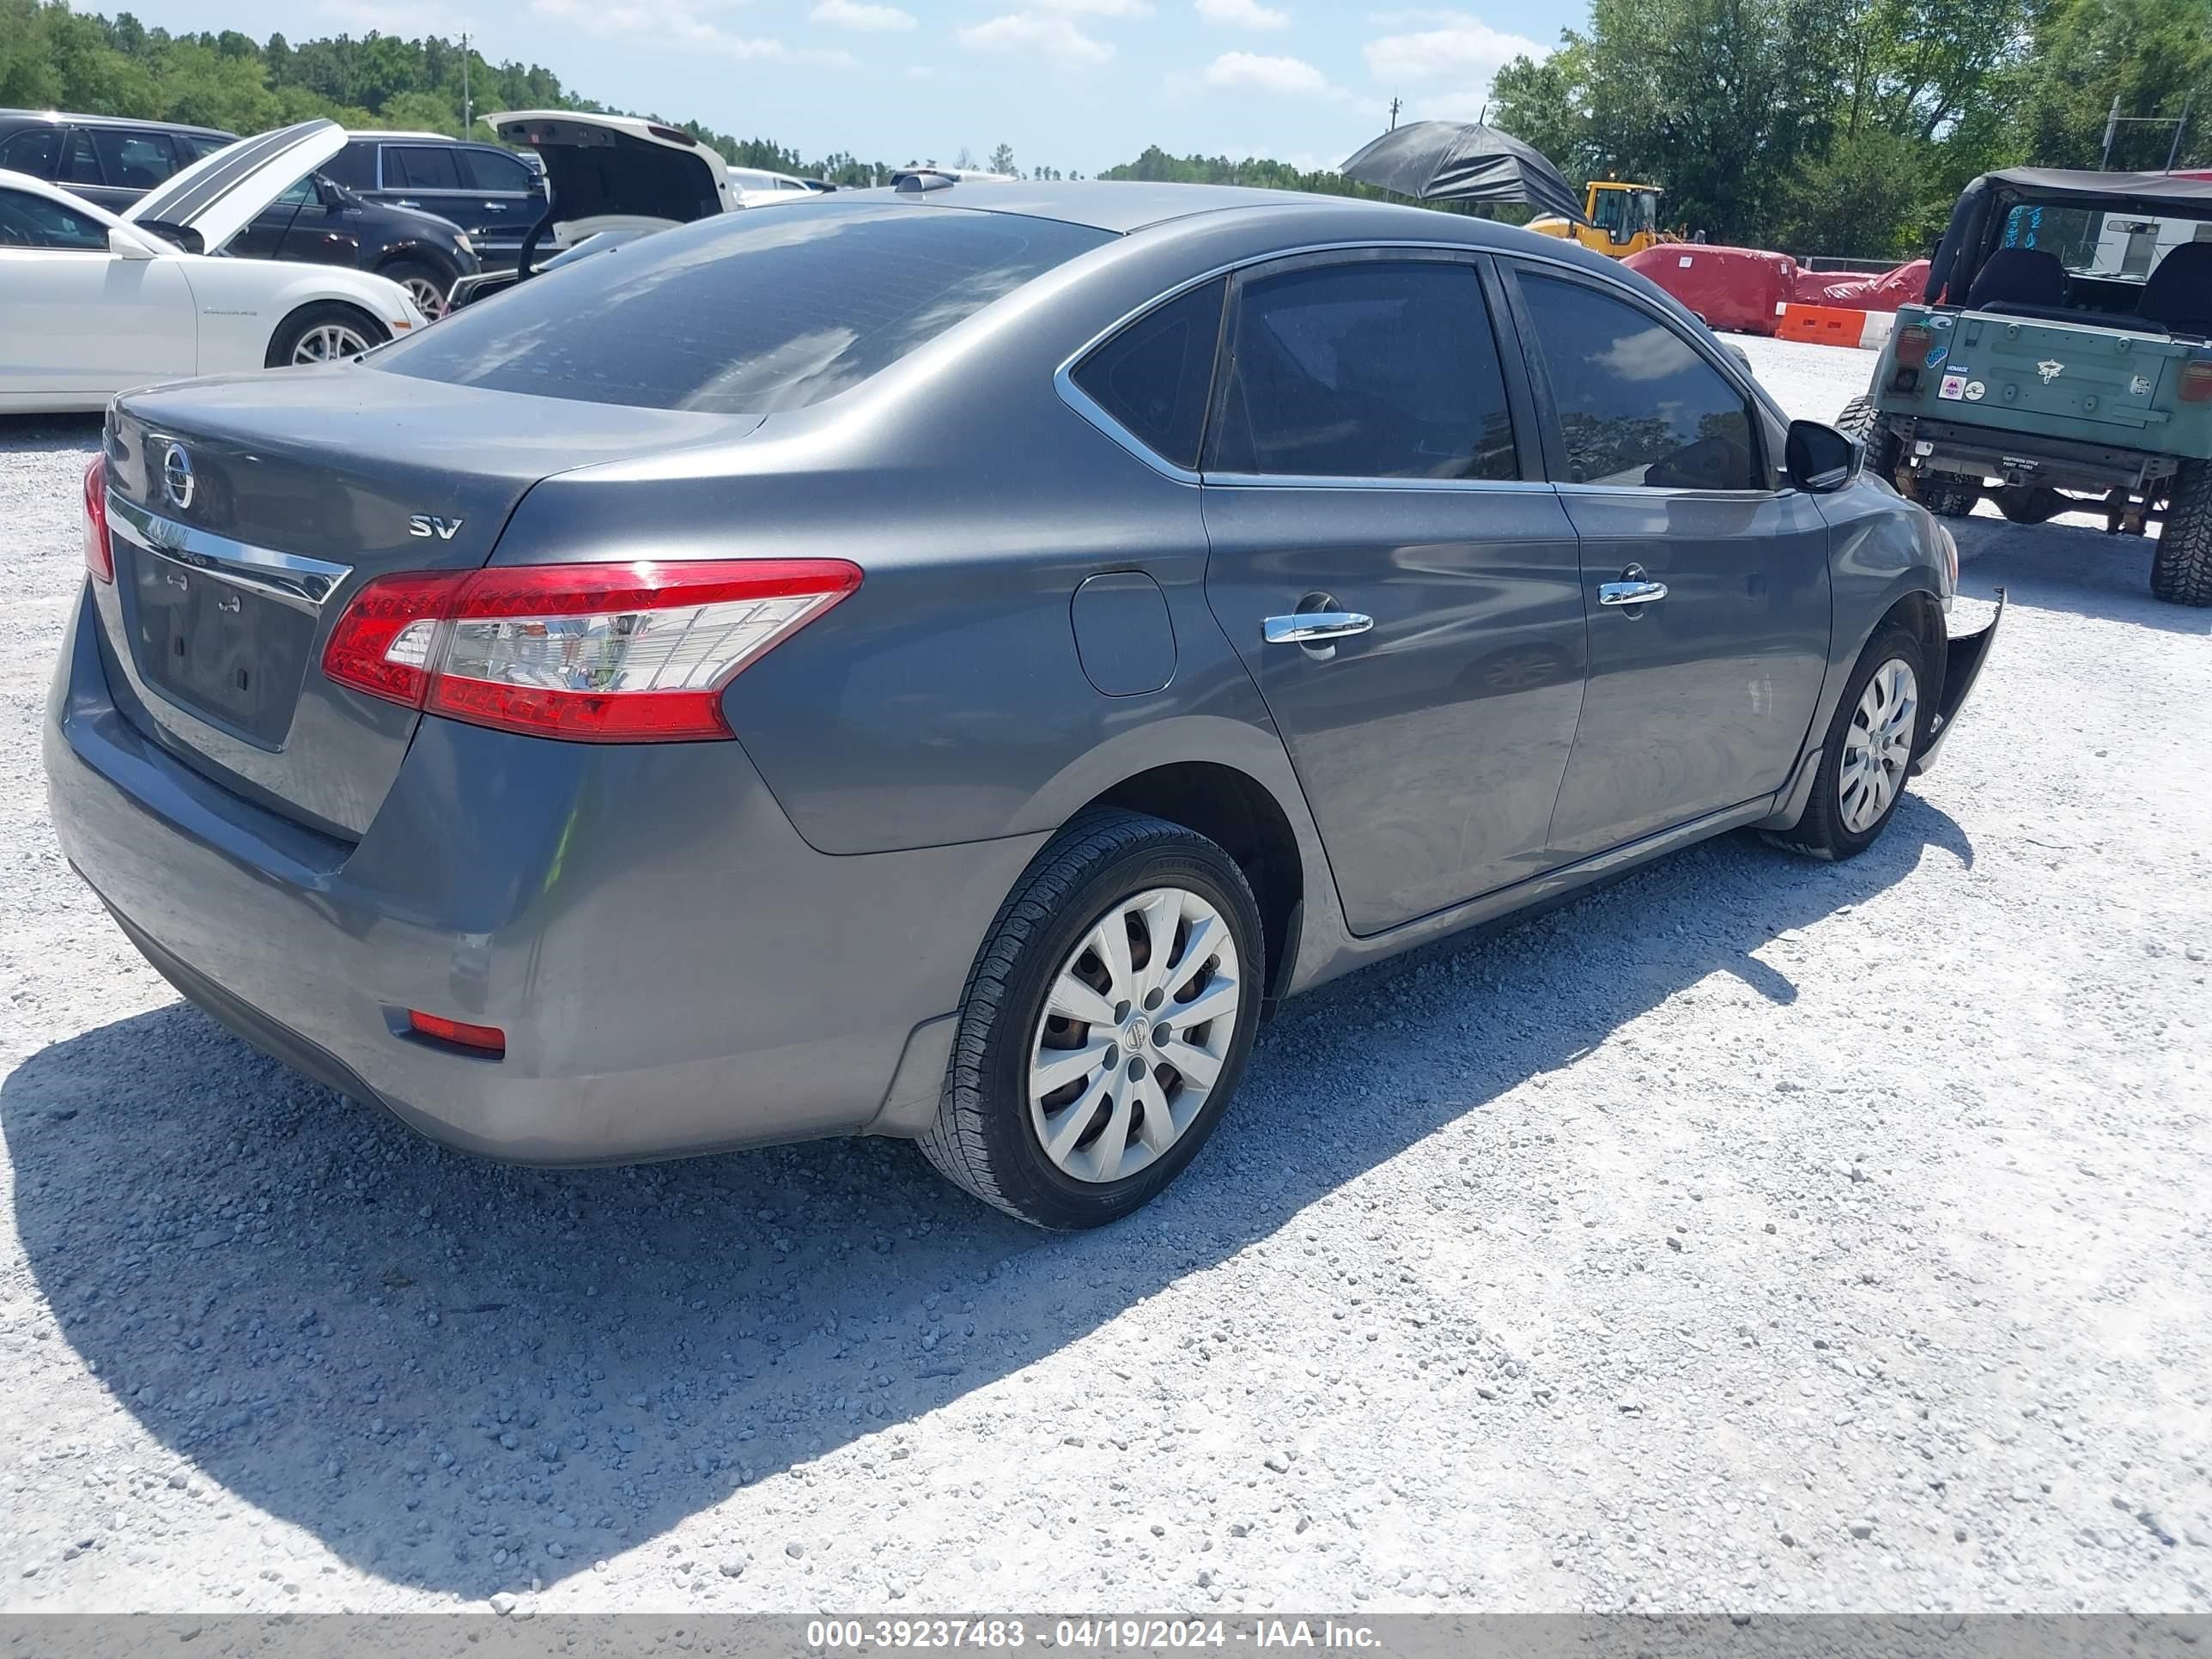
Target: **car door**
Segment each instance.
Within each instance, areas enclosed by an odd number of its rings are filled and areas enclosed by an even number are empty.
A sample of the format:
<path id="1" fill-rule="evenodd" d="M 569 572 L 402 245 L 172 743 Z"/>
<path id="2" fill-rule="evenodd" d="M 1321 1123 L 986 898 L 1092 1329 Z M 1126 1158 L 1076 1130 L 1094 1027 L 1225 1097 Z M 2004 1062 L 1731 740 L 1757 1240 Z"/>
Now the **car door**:
<path id="1" fill-rule="evenodd" d="M 1552 829 L 1553 854 L 1573 860 L 1772 793 L 1784 783 L 1809 728 L 1826 662 L 1830 630 L 1828 528 L 1813 497 L 1782 485 L 1771 421 L 1717 349 L 1620 286 L 1557 264 L 1507 261 L 1532 380 L 1546 409 L 1545 434 L 1552 475 L 1579 540 L 1589 678 Z"/>
<path id="2" fill-rule="evenodd" d="M 474 234 L 473 227 L 482 222 L 481 194 L 467 189 L 459 168 L 456 144 L 387 143 L 383 146 L 380 198 L 396 205 L 426 211 L 446 219 Z"/>
<path id="3" fill-rule="evenodd" d="M 100 191 L 80 191 L 97 204 L 118 214 L 173 176 L 179 166 L 179 158 L 170 135 L 161 130 L 100 126 L 81 129 L 89 140 L 99 161 L 105 185 Z"/>
<path id="4" fill-rule="evenodd" d="M 302 261 L 354 268 L 359 257 L 358 210 L 349 210 L 346 199 L 335 190 L 327 190 L 312 175 L 292 186 L 258 215 L 230 242 L 229 252 L 246 257 Z"/>
<path id="5" fill-rule="evenodd" d="M 125 258 L 110 251 L 107 223 L 62 200 L 20 190 L 0 187 L 0 314 L 8 318 L 9 349 L 0 353 L 0 392 L 25 396 L 103 394 L 149 382 L 189 376 L 197 371 L 196 316 L 188 284 L 176 258 Z"/>
<path id="6" fill-rule="evenodd" d="M 1574 531 L 1541 470 L 1525 375 L 1498 347 L 1502 295 L 1487 259 L 1464 252 L 1376 249 L 1294 258 L 1242 271 L 1232 288 L 1203 477 L 1210 605 L 1259 685 L 1314 813 L 1350 927 L 1367 935 L 1535 873 L 1543 867 L 1550 816 L 1573 739 L 1586 649 Z"/>
<path id="7" fill-rule="evenodd" d="M 513 264 L 518 258 L 526 234 L 541 218 L 545 203 L 535 176 L 524 163 L 506 152 L 483 145 L 459 146 L 457 158 L 465 182 L 471 191 L 471 220 L 459 221 L 469 234 L 479 256 L 489 266 Z"/>

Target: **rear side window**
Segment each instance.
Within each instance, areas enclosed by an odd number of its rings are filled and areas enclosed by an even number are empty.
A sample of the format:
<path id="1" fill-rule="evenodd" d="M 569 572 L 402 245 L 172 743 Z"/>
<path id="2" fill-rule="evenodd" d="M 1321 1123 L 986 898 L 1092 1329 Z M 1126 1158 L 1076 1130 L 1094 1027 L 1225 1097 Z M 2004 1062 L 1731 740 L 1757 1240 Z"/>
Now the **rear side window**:
<path id="1" fill-rule="evenodd" d="M 1522 272 L 1520 279 L 1552 384 L 1570 464 L 1567 482 L 1645 488 L 1747 489 L 1764 488 L 1748 401 L 1679 335 L 1649 313 L 1582 284 Z"/>
<path id="2" fill-rule="evenodd" d="M 463 188 L 452 149 L 442 147 L 422 146 L 387 146 L 385 150 L 385 188 L 456 190 Z"/>
<path id="3" fill-rule="evenodd" d="M 89 138 L 82 130 L 74 128 L 69 135 L 64 155 L 58 181 L 66 185 L 100 185 L 104 182 L 98 158 Z"/>
<path id="4" fill-rule="evenodd" d="M 49 181 L 54 180 L 64 135 L 60 131 L 51 127 L 34 127 L 20 131 L 0 143 L 0 169 L 12 170 Z"/>
<path id="5" fill-rule="evenodd" d="M 1026 282 L 1114 238 L 1109 232 L 1048 220 L 900 203 L 842 205 L 831 201 L 724 214 L 650 235 L 534 278 L 380 352 L 370 361 L 380 369 L 437 381 L 586 401 L 726 414 L 771 412 L 809 406 L 851 388 Z"/>
<path id="6" fill-rule="evenodd" d="M 167 179 L 176 169 L 175 155 L 165 134 L 107 128 L 91 129 L 91 136 L 108 185 L 131 189 L 149 190 Z"/>
<path id="7" fill-rule="evenodd" d="M 467 178 L 469 189 L 526 194 L 534 188 L 534 176 L 522 162 L 500 152 L 482 149 L 468 149 L 459 153 L 458 159 Z"/>
<path id="8" fill-rule="evenodd" d="M 378 188 L 375 169 L 376 148 L 373 143 L 353 140 L 325 163 L 322 170 L 324 176 L 345 187 L 357 191 L 369 191 Z"/>
<path id="9" fill-rule="evenodd" d="M 1210 398 L 1222 307 L 1226 289 L 1226 278 L 1207 283 L 1158 307 L 1121 330 L 1087 357 L 1071 376 L 1076 384 L 1119 423 L 1169 462 L 1188 471 L 1197 469 L 1207 403 Z"/>
<path id="10" fill-rule="evenodd" d="M 1512 479 L 1518 472 L 1503 377 L 1480 276 L 1471 265 L 1437 261 L 1364 261 L 1298 270 L 1249 283 L 1238 300 L 1227 387 L 1212 466 L 1224 471 L 1310 477 Z"/>

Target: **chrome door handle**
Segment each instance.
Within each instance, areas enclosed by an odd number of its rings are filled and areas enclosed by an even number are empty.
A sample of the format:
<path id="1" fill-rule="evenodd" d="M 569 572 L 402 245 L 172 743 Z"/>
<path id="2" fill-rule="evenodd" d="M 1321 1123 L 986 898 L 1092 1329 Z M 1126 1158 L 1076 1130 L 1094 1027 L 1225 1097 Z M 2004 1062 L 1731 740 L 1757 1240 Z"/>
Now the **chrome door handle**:
<path id="1" fill-rule="evenodd" d="M 1263 635 L 1267 643 L 1310 643 L 1363 634 L 1373 627 L 1373 618 L 1364 614 L 1346 611 L 1310 611 L 1265 618 L 1263 624 Z"/>
<path id="2" fill-rule="evenodd" d="M 502 210 L 505 204 L 496 201 L 486 201 L 481 204 L 483 210 L 495 212 Z"/>
<path id="3" fill-rule="evenodd" d="M 1660 601 L 1668 598 L 1668 589 L 1663 582 L 1647 580 L 1634 580 L 1601 584 L 1599 591 L 1600 604 L 1607 606 L 1632 606 Z"/>

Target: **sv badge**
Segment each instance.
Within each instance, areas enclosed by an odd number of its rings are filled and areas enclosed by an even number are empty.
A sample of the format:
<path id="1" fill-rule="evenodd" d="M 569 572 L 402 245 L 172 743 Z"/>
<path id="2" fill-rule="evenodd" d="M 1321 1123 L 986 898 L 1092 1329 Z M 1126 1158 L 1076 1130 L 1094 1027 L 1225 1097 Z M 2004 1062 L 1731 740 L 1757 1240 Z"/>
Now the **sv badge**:
<path id="1" fill-rule="evenodd" d="M 458 518 L 449 519 L 427 514 L 416 514 L 410 517 L 408 524 L 410 536 L 419 538 L 436 538 L 442 541 L 451 541 L 462 526 L 463 520 Z"/>

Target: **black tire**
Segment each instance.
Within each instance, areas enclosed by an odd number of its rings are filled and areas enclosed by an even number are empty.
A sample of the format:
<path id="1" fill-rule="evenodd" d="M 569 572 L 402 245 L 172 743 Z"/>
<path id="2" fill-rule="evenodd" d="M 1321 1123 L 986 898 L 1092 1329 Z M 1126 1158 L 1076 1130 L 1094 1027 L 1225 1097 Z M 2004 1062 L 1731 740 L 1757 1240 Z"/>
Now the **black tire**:
<path id="1" fill-rule="evenodd" d="M 2199 460 L 2183 463 L 2175 476 L 2159 536 L 2154 546 L 2150 577 L 2152 595 L 2163 602 L 2196 607 L 2212 606 L 2212 462 Z"/>
<path id="2" fill-rule="evenodd" d="M 264 366 L 273 368 L 292 366 L 302 342 L 319 329 L 336 328 L 349 331 L 361 340 L 363 349 L 383 343 L 389 338 L 389 331 L 368 313 L 347 303 L 324 301 L 302 307 L 284 319 L 272 336 Z"/>
<path id="3" fill-rule="evenodd" d="M 1863 653 L 1846 684 L 1821 752 L 1814 788 L 1803 815 L 1794 828 L 1769 836 L 1779 844 L 1808 855 L 1832 860 L 1847 860 L 1866 851 L 1881 836 L 1903 799 L 1910 763 L 1897 778 L 1894 793 L 1875 819 L 1855 831 L 1847 825 L 1839 796 L 1846 746 L 1858 714 L 1860 703 L 1877 671 L 1893 659 L 1902 659 L 1911 671 L 1917 690 L 1909 754 L 1917 757 L 1926 743 L 1930 684 L 1924 653 L 1916 635 L 1893 623 L 1880 629 Z"/>
<path id="4" fill-rule="evenodd" d="M 918 1143 L 929 1162 L 956 1185 L 1017 1218 L 1046 1229 L 1085 1229 L 1113 1222 L 1144 1206 L 1181 1172 L 1211 1134 L 1241 1077 L 1256 1027 L 1266 972 L 1263 927 L 1249 886 L 1235 861 L 1216 843 L 1187 829 L 1147 815 L 1105 809 L 1081 815 L 1040 853 L 998 913 L 969 975 L 936 1121 Z M 1030 1045 L 1062 964 L 1112 907 L 1152 888 L 1172 885 L 1203 898 L 1225 923 L 1238 957 L 1240 995 L 1218 1074 L 1197 1116 L 1150 1163 L 1131 1176 L 1105 1182 L 1079 1179 L 1051 1161 L 1033 1124 L 1029 1094 Z"/>
<path id="5" fill-rule="evenodd" d="M 1945 475 L 1929 473 L 1922 477 L 1917 493 L 1922 504 L 1938 516 L 1961 518 L 1971 515 L 1983 492 L 1978 484 Z"/>
<path id="6" fill-rule="evenodd" d="M 405 289 L 427 319 L 434 320 L 444 314 L 447 307 L 447 298 L 455 278 L 423 260 L 404 258 L 386 263 L 376 273 Z"/>
<path id="7" fill-rule="evenodd" d="M 1893 484 L 1899 447 L 1897 434 L 1881 417 L 1869 398 L 1863 396 L 1849 401 L 1833 422 L 1837 430 L 1861 443 L 1865 449 L 1864 471 Z"/>
<path id="8" fill-rule="evenodd" d="M 2017 485 L 2002 487 L 1991 492 L 1990 499 L 2007 520 L 2016 524 L 2031 525 L 2042 524 L 2074 506 L 2058 489 L 2046 486 Z"/>

